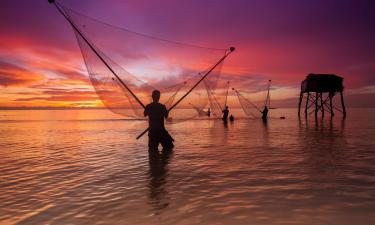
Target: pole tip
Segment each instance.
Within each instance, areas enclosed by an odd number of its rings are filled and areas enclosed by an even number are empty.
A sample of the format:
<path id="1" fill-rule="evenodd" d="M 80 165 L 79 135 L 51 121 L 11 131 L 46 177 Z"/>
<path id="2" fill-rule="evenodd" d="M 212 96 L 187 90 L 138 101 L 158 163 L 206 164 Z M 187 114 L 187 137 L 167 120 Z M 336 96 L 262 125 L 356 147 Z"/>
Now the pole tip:
<path id="1" fill-rule="evenodd" d="M 48 0 L 49 3 L 55 3 L 55 0 Z"/>
<path id="2" fill-rule="evenodd" d="M 230 47 L 230 51 L 233 52 L 235 49 L 235 47 Z"/>

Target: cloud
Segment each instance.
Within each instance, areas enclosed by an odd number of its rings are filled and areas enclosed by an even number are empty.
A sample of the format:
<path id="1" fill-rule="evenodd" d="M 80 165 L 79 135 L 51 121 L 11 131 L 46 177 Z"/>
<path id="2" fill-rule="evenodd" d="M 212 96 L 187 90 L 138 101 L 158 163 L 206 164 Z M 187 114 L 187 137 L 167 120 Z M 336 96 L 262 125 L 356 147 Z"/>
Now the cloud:
<path id="1" fill-rule="evenodd" d="M 346 93 L 350 95 L 361 94 L 375 94 L 375 85 L 370 85 L 368 86 L 367 86 L 359 88 L 353 89 L 349 89 L 345 90 Z"/>
<path id="2" fill-rule="evenodd" d="M 52 90 L 47 90 L 42 92 L 41 95 L 43 96 L 39 97 L 18 98 L 13 101 L 24 102 L 26 102 L 39 100 L 50 101 L 61 101 L 65 102 L 78 101 L 94 101 L 98 100 L 98 98 L 95 92 L 91 91 L 75 91 L 77 90 L 72 91 L 61 89 L 56 89 Z"/>
<path id="3" fill-rule="evenodd" d="M 35 73 L 13 64 L 1 61 L 0 62 L 0 86 L 6 87 L 15 86 L 27 86 L 40 81 L 43 80 L 43 76 L 40 74 Z"/>

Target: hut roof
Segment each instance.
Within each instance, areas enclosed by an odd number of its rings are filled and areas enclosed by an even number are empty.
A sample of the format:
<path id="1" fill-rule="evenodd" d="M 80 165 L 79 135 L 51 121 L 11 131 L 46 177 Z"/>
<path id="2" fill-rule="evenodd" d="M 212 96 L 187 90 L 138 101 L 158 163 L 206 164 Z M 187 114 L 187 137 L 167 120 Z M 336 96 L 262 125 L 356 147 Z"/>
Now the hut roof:
<path id="1" fill-rule="evenodd" d="M 307 75 L 306 79 L 301 83 L 301 91 L 304 92 L 339 92 L 343 91 L 343 78 L 339 76 L 332 74 L 314 74 L 312 73 Z"/>

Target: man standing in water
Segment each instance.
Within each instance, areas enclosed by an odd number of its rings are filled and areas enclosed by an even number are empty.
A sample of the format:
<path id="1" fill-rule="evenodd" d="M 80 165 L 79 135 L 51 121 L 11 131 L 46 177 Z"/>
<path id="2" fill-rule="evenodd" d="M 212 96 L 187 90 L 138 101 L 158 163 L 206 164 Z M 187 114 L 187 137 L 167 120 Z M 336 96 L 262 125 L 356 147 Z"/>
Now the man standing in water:
<path id="1" fill-rule="evenodd" d="M 159 103 L 160 97 L 160 91 L 154 90 L 152 93 L 153 102 L 149 104 L 145 107 L 144 114 L 145 117 L 148 116 L 149 124 L 149 140 L 148 145 L 150 150 L 157 150 L 160 142 L 164 150 L 171 150 L 174 146 L 173 142 L 174 140 L 169 134 L 164 125 L 164 119 L 168 119 L 168 111 L 163 104 Z"/>
<path id="2" fill-rule="evenodd" d="M 267 107 L 268 106 L 265 106 L 263 111 L 261 112 L 262 114 L 262 120 L 265 121 L 267 120 L 268 111 L 269 111 Z"/>
<path id="3" fill-rule="evenodd" d="M 224 122 L 226 122 L 228 118 L 229 112 L 228 106 L 225 106 L 225 109 L 221 112 L 223 112 L 223 117 L 222 118 Z"/>

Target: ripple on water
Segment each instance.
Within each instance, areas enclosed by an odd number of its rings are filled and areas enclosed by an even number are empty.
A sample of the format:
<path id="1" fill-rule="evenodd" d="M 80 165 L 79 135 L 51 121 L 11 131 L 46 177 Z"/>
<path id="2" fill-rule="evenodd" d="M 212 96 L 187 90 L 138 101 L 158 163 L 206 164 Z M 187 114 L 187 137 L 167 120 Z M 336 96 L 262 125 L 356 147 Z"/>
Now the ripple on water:
<path id="1" fill-rule="evenodd" d="M 226 126 L 220 121 L 204 120 L 168 125 L 177 142 L 174 152 L 157 155 L 148 155 L 146 137 L 136 142 L 134 138 L 145 126 L 144 122 L 107 119 L 92 120 L 94 111 L 90 111 L 90 121 L 70 119 L 62 121 L 47 120 L 17 121 L 13 115 L 12 122 L 0 122 L 0 224 L 219 224 L 355 224 L 359 221 L 363 224 L 371 224 L 375 217 L 375 173 L 374 142 L 375 122 L 369 119 L 373 113 L 365 114 L 359 110 L 350 113 L 361 113 L 362 117 L 349 118 L 343 122 L 337 119 L 333 121 L 298 120 L 293 117 L 282 120 L 272 119 L 265 125 L 261 121 L 240 119 Z M 285 115 L 294 115 L 286 110 Z"/>

